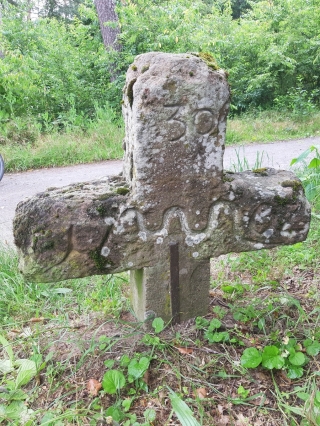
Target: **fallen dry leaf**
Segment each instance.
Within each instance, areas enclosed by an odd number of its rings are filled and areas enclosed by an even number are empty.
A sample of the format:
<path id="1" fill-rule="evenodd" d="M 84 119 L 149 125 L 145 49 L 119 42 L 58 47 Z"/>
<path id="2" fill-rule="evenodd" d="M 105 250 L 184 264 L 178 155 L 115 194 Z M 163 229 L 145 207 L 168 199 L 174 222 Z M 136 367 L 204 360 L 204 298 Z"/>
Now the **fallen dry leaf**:
<path id="1" fill-rule="evenodd" d="M 248 426 L 250 423 L 248 419 L 249 418 L 244 417 L 242 413 L 238 413 L 240 414 L 237 414 L 238 419 L 236 420 L 235 425 L 236 426 Z"/>
<path id="2" fill-rule="evenodd" d="M 149 384 L 149 380 L 150 376 L 149 374 L 149 370 L 146 370 L 145 374 L 144 372 L 144 378 L 143 376 L 144 381 L 148 386 Z"/>
<path id="3" fill-rule="evenodd" d="M 87 383 L 87 390 L 91 396 L 97 396 L 98 394 L 98 393 L 102 387 L 101 383 L 95 379 L 89 379 Z"/>
<path id="4" fill-rule="evenodd" d="M 32 334 L 32 331 L 30 327 L 27 327 L 23 328 L 22 334 L 21 332 L 19 335 L 19 337 L 23 337 L 23 338 L 32 336 L 33 332 Z"/>
<path id="5" fill-rule="evenodd" d="M 30 319 L 29 322 L 33 323 L 42 322 L 46 319 L 44 317 L 40 317 L 38 318 L 34 317 Z"/>
<path id="6" fill-rule="evenodd" d="M 176 347 L 177 350 L 182 354 L 191 354 L 193 353 L 193 349 L 191 348 Z"/>
<path id="7" fill-rule="evenodd" d="M 199 388 L 195 390 L 195 396 L 200 397 L 198 398 L 203 399 L 207 397 L 207 393 L 206 389 L 202 387 L 203 388 Z"/>
<path id="8" fill-rule="evenodd" d="M 219 426 L 226 426 L 231 424 L 230 421 L 230 417 L 225 415 L 224 415 L 220 417 L 219 418 L 217 421 L 216 425 Z"/>

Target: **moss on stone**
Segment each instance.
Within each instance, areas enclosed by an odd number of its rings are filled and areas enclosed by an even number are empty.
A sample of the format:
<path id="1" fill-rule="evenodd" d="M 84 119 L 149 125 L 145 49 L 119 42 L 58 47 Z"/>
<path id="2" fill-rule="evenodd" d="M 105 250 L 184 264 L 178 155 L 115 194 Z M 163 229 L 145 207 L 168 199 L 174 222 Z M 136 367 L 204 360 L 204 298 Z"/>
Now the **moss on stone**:
<path id="1" fill-rule="evenodd" d="M 225 174 L 223 174 L 222 180 L 224 183 L 229 182 L 235 181 L 234 180 L 234 178 L 229 176 Z"/>
<path id="2" fill-rule="evenodd" d="M 120 187 L 116 189 L 116 193 L 120 195 L 124 195 L 128 194 L 130 190 L 129 189 L 129 188 L 124 187 Z"/>
<path id="3" fill-rule="evenodd" d="M 98 204 L 100 205 L 96 206 L 96 210 L 99 214 L 99 216 L 104 217 L 106 215 L 107 211 L 107 210 L 104 204 Z"/>
<path id="4" fill-rule="evenodd" d="M 131 68 L 133 71 L 137 71 L 138 68 L 137 67 L 134 63 L 131 67 Z"/>
<path id="5" fill-rule="evenodd" d="M 49 250 L 53 248 L 54 248 L 54 241 L 52 240 L 48 240 L 50 241 L 47 241 L 43 244 L 42 249 L 44 251 Z"/>
<path id="6" fill-rule="evenodd" d="M 216 62 L 215 58 L 209 53 L 207 52 L 201 52 L 193 54 L 193 55 L 198 57 L 206 63 L 208 67 L 214 70 L 219 70 L 220 68 Z"/>
<path id="7" fill-rule="evenodd" d="M 268 176 L 268 169 L 266 168 L 256 168 L 258 169 L 253 169 L 252 172 L 256 174 L 260 174 L 262 176 Z"/>
<path id="8" fill-rule="evenodd" d="M 274 199 L 275 199 L 275 201 L 278 205 L 283 206 L 287 205 L 289 203 L 289 199 L 282 197 L 278 195 L 276 195 Z"/>
<path id="9" fill-rule="evenodd" d="M 302 188 L 302 185 L 300 181 L 298 180 L 285 180 L 287 181 L 283 181 L 281 184 L 282 187 L 289 187 L 293 188 L 294 191 L 297 191 Z"/>
<path id="10" fill-rule="evenodd" d="M 132 107 L 133 101 L 133 87 L 136 81 L 136 79 L 132 79 L 134 80 L 131 80 L 128 86 L 127 91 L 127 96 L 129 101 L 130 107 Z"/>
<path id="11" fill-rule="evenodd" d="M 101 255 L 100 250 L 101 249 L 96 249 L 89 252 L 89 256 L 93 261 L 98 270 L 104 270 L 105 262 L 105 258 Z"/>
<path id="12" fill-rule="evenodd" d="M 148 64 L 147 64 L 143 66 L 141 70 L 141 73 L 143 73 L 149 70 L 150 65 Z"/>
<path id="13" fill-rule="evenodd" d="M 102 194 L 97 197 L 98 200 L 101 201 L 107 200 L 109 198 L 113 195 L 115 194 L 109 193 L 104 193 L 106 194 Z"/>

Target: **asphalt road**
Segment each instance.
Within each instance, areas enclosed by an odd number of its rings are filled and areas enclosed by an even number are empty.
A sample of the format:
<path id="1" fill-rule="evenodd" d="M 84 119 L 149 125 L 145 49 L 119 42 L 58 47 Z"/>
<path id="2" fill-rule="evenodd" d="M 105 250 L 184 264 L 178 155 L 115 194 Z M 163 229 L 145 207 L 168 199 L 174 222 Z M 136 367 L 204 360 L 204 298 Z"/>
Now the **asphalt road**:
<path id="1" fill-rule="evenodd" d="M 73 183 L 92 180 L 120 173 L 122 169 L 122 161 L 105 161 L 97 163 L 55 168 L 34 170 L 26 172 L 9 174 L 5 174 L 0 184 L 0 242 L 5 245 L 14 246 L 12 230 L 12 222 L 16 206 L 20 201 L 35 194 L 43 191 L 49 187 L 61 187 Z M 253 145 L 248 145 L 244 147 L 226 147 L 224 158 L 224 169 L 233 170 L 233 165 L 242 164 L 246 169 L 256 167 L 256 161 L 258 160 L 258 167 L 273 167 L 277 169 L 289 169 L 291 160 L 297 157 L 304 151 L 312 145 L 320 145 L 320 137 L 313 137 L 304 139 Z"/>

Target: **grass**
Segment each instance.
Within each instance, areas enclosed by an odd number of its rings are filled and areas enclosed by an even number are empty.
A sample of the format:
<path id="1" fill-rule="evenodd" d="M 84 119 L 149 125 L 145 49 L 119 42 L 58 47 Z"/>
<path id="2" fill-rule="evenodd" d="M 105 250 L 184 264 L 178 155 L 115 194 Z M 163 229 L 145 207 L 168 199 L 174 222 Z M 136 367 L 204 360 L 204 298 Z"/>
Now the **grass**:
<path id="1" fill-rule="evenodd" d="M 304 242 L 271 250 L 229 255 L 212 260 L 212 277 L 210 310 L 206 317 L 167 327 L 158 318 L 153 330 L 145 331 L 129 309 L 127 275 L 91 277 L 51 284 L 37 284 L 26 282 L 19 272 L 16 253 L 4 247 L 0 252 L 0 371 L 7 371 L 0 378 L 0 422 L 5 425 L 96 425 L 109 424 L 110 416 L 121 425 L 161 426 L 166 425 L 251 425 L 294 426 L 319 425 L 320 391 L 319 367 L 320 337 L 320 274 L 320 221 L 315 213 L 308 239 Z M 279 351 L 277 356 L 269 357 L 266 366 L 247 367 L 243 356 L 248 350 L 258 355 L 268 351 Z M 288 363 L 282 368 L 277 368 L 278 359 Z"/>
<path id="2" fill-rule="evenodd" d="M 51 167 L 93 162 L 110 159 L 119 159 L 123 157 L 122 142 L 124 134 L 124 127 L 122 121 L 117 120 L 112 110 L 98 110 L 97 119 L 89 124 L 86 130 L 82 130 L 80 126 L 76 127 L 67 127 L 64 133 L 54 132 L 43 135 L 37 133 L 31 137 L 24 127 L 15 126 L 10 138 L 5 139 L 6 143 L 0 145 L 1 153 L 5 160 L 7 173 L 43 167 Z M 238 118 L 234 117 L 228 120 L 226 140 L 226 145 L 234 145 L 248 143 L 268 142 L 279 140 L 285 140 L 310 136 L 316 136 L 320 134 L 320 112 L 313 113 L 306 117 L 300 117 L 295 114 L 281 114 L 272 110 L 244 115 Z"/>
<path id="3" fill-rule="evenodd" d="M 313 136 L 320 136 L 320 113 L 316 112 L 306 116 L 297 114 L 286 114 L 271 110 L 269 111 L 255 112 L 243 115 L 238 118 L 234 117 L 228 120 L 226 140 L 226 145 L 234 145 L 246 143 L 259 143 L 302 138 Z"/>
<path id="4" fill-rule="evenodd" d="M 117 159 L 122 157 L 123 153 L 122 146 L 122 142 L 124 131 L 123 123 L 116 118 L 111 110 L 100 110 L 97 119 L 89 124 L 85 130 L 80 128 L 68 127 L 64 133 L 54 132 L 46 134 L 37 134 L 37 137 L 31 142 L 23 138 L 24 133 L 18 135 L 17 141 L 13 142 L 7 142 L 0 146 L 2 156 L 4 158 L 7 172 L 14 172 L 45 167 L 52 167 L 95 162 L 110 159 Z M 18 141 L 21 136 L 22 142 Z"/>

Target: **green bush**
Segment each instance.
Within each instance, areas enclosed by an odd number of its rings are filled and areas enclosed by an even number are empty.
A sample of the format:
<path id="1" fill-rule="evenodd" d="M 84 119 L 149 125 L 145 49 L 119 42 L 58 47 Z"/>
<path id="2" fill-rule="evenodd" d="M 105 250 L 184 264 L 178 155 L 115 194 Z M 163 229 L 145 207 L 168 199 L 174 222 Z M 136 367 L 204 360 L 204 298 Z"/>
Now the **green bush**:
<path id="1" fill-rule="evenodd" d="M 101 39 L 99 23 L 93 3 L 85 2 L 78 8 L 77 16 L 68 21 L 52 18 L 26 19 L 26 12 L 4 9 L 0 31 L 0 45 L 5 54 L 0 61 L 0 134 L 5 135 L 7 123 L 14 121 L 9 126 L 19 126 L 47 132 L 73 127 L 85 129 L 90 121 L 96 119 L 95 110 L 107 103 L 120 112 L 121 93 L 126 70 L 136 55 L 150 51 L 177 52 L 208 52 L 214 55 L 219 65 L 229 71 L 229 80 L 232 90 L 232 112 L 238 113 L 255 108 L 262 109 L 275 108 L 282 111 L 292 111 L 297 117 L 309 115 L 318 107 L 320 92 L 320 50 L 318 24 L 320 20 L 320 0 L 294 0 L 254 1 L 245 4 L 238 19 L 240 12 L 236 12 L 237 1 L 229 2 L 206 0 L 130 0 L 117 3 L 120 31 L 119 40 L 121 51 L 106 50 Z"/>
<path id="2" fill-rule="evenodd" d="M 8 16 L 3 19 L 3 24 L 1 41 L 5 51 L 5 56 L 0 62 L 0 96 L 1 110 L 0 123 L 5 123 L 11 120 L 16 121 L 17 117 L 31 117 L 39 123 L 44 131 L 63 128 L 69 125 L 79 125 L 94 117 L 96 108 L 105 104 L 108 98 L 109 73 L 108 68 L 108 56 L 97 32 L 94 27 L 97 19 L 94 10 L 82 5 L 79 16 L 90 20 L 91 24 L 87 25 L 79 18 L 75 18 L 70 25 L 55 19 L 40 19 L 36 21 L 26 20 L 19 16 Z"/>

